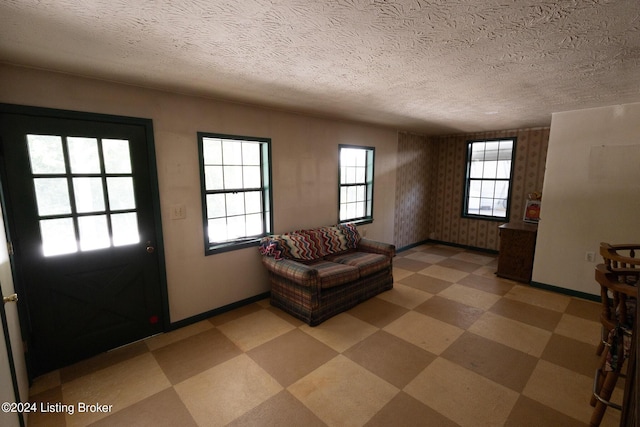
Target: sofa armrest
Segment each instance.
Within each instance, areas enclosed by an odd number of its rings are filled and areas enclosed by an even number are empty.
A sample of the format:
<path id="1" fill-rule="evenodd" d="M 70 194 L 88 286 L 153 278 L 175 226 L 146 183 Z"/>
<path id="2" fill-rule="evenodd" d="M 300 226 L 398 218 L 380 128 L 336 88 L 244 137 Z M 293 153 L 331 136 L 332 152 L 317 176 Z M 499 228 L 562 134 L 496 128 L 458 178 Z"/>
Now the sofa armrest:
<path id="1" fill-rule="evenodd" d="M 381 242 L 375 241 L 369 239 L 361 238 L 358 245 L 357 250 L 365 252 L 375 253 L 389 256 L 392 259 L 395 255 L 395 245 Z"/>
<path id="2" fill-rule="evenodd" d="M 262 258 L 263 265 L 272 273 L 290 280 L 300 285 L 309 287 L 314 286 L 317 282 L 318 271 L 316 269 L 302 263 L 287 259 L 276 260 L 272 257 L 264 256 Z"/>

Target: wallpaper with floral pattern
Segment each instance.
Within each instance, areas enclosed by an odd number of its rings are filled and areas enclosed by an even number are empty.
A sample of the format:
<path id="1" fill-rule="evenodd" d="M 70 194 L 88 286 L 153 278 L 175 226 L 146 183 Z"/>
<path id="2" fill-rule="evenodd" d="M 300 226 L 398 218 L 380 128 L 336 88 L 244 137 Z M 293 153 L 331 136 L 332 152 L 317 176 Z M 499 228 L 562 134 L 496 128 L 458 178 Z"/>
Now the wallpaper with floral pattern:
<path id="1" fill-rule="evenodd" d="M 516 155 L 512 188 L 510 221 L 522 221 L 527 195 L 535 191 L 542 191 L 550 128 L 532 128 L 463 134 L 447 136 L 431 137 L 409 133 L 399 133 L 395 223 L 395 245 L 400 249 L 431 239 L 463 246 L 493 250 L 499 250 L 498 227 L 502 222 L 462 218 L 462 210 L 466 164 L 466 144 L 468 140 L 516 137 Z M 544 196 L 542 197 L 542 217 L 544 213 Z"/>

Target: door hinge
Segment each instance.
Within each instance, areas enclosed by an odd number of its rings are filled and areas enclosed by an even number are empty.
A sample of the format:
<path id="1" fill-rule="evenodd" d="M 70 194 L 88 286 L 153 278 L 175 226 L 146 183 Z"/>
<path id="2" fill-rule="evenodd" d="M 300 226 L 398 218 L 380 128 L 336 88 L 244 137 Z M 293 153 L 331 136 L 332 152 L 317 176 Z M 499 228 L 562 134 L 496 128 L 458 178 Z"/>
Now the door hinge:
<path id="1" fill-rule="evenodd" d="M 14 254 L 14 248 L 12 242 L 7 242 L 7 246 L 8 254 L 11 256 L 15 255 Z"/>

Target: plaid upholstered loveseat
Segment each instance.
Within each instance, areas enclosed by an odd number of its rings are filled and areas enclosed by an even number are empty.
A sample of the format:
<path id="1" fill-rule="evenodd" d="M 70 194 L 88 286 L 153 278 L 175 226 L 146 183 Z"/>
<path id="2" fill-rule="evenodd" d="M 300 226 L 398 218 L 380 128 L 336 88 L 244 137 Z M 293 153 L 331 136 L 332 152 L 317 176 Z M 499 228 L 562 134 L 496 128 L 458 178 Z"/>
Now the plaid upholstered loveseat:
<path id="1" fill-rule="evenodd" d="M 263 263 L 268 270 L 271 284 L 271 305 L 278 307 L 312 326 L 317 325 L 329 318 L 354 306 L 365 300 L 393 287 L 392 262 L 395 252 L 395 246 L 362 238 L 354 224 L 340 224 L 336 225 L 264 237 L 259 245 Z"/>

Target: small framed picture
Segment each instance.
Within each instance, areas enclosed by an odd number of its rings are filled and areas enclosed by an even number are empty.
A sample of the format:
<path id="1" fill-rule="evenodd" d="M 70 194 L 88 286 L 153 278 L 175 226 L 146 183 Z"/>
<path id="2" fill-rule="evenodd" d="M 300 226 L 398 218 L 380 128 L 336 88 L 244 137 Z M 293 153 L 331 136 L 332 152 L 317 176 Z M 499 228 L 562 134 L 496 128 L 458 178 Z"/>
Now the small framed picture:
<path id="1" fill-rule="evenodd" d="M 534 223 L 538 223 L 540 218 L 541 200 L 527 200 L 525 209 L 524 218 L 524 222 Z"/>

